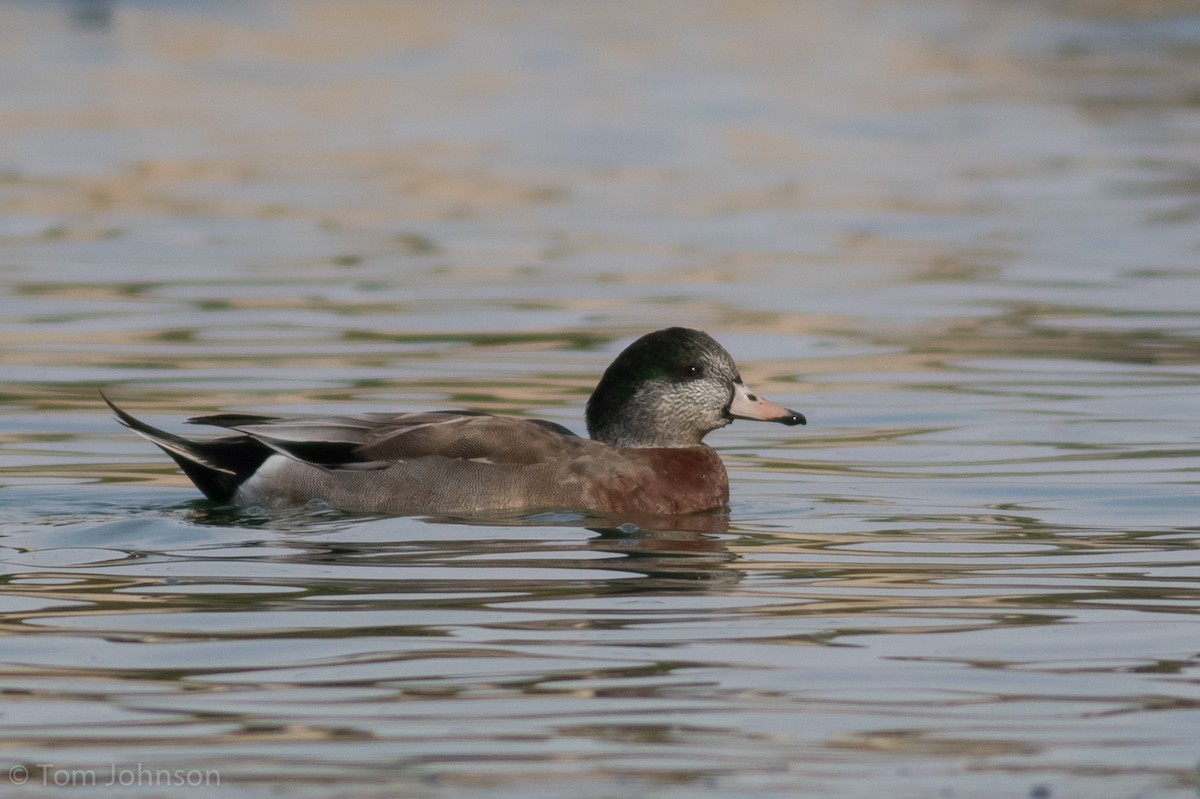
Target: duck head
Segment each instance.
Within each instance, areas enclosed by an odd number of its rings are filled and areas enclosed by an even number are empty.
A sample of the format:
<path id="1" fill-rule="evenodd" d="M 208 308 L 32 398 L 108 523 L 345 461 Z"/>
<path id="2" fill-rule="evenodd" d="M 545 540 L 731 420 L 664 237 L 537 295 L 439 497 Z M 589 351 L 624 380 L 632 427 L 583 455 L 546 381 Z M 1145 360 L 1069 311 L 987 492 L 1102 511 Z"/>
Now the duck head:
<path id="1" fill-rule="evenodd" d="M 701 331 L 674 327 L 647 334 L 629 345 L 606 370 L 587 404 L 587 428 L 591 438 L 620 447 L 687 447 L 699 445 L 708 433 L 740 418 L 794 425 L 807 423 L 804 416 L 755 394 L 745 385 L 731 356 L 716 340 Z"/>

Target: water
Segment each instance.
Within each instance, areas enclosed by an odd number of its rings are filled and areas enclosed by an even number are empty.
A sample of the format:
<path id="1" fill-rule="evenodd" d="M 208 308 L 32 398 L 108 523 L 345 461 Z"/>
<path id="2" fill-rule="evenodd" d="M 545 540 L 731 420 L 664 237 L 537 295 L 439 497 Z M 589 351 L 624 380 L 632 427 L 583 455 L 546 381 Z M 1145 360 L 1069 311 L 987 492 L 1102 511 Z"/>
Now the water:
<path id="1" fill-rule="evenodd" d="M 1200 504 L 1195 399 L 1200 388 L 1200 223 L 1200 18 L 1194 4 L 937 2 L 618 4 L 316 2 L 194 3 L 9 2 L 0 3 L 0 415 L 0 778 L 6 795 L 184 795 L 402 797 L 1195 797 L 1200 783 Z M 582 430 L 582 405 L 600 371 L 632 337 L 670 323 L 705 328 L 732 350 L 751 386 L 810 417 L 807 429 L 740 423 L 712 435 L 734 483 L 729 516 L 637 533 L 565 513 L 486 521 L 354 517 L 318 509 L 239 515 L 203 503 L 165 457 L 115 424 L 97 397 L 100 388 L 156 425 L 215 410 L 408 410 L 457 407 L 539 416 Z"/>

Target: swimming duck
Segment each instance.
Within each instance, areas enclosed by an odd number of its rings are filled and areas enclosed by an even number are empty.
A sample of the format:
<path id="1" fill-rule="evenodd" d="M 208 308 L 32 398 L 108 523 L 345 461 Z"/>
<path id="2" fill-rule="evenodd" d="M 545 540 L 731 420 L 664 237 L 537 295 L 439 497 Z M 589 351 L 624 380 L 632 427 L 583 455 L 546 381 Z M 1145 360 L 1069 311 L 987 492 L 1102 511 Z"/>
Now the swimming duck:
<path id="1" fill-rule="evenodd" d="M 606 370 L 586 405 L 587 439 L 549 421 L 458 411 L 295 417 L 228 414 L 194 417 L 188 422 L 233 430 L 235 435 L 206 439 L 185 438 L 150 426 L 104 398 L 121 423 L 163 449 L 210 500 L 239 506 L 286 507 L 321 501 L 344 511 L 395 514 L 471 515 L 559 510 L 601 514 L 678 515 L 725 508 L 729 495 L 727 473 L 718 455 L 702 442 L 705 435 L 740 418 L 794 425 L 806 424 L 806 417 L 755 394 L 743 383 L 731 355 L 707 333 L 676 326 L 642 336 L 627 347 Z"/>

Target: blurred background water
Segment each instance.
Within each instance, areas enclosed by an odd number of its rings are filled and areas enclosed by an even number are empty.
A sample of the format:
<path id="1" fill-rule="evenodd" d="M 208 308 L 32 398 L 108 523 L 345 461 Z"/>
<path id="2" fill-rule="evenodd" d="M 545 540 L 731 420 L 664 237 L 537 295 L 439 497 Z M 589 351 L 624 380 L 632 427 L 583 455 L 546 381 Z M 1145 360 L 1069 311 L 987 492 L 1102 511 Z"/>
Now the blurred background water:
<path id="1" fill-rule="evenodd" d="M 1200 433 L 1200 9 L 1190 0 L 503 3 L 330 0 L 1 2 L 0 24 L 0 783 L 6 796 L 187 794 L 228 796 L 403 797 L 1195 797 L 1200 783 Z M 98 399 L 99 388 L 163 427 L 213 410 L 356 411 L 460 407 L 549 418 L 582 432 L 582 405 L 601 370 L 632 337 L 672 323 L 704 328 L 728 346 L 752 386 L 810 417 L 801 430 L 740 423 L 710 436 L 731 470 L 732 508 L 709 528 L 622 533 L 565 513 L 479 523 L 318 513 L 236 514 L 205 504 L 163 455 L 117 426 Z"/>

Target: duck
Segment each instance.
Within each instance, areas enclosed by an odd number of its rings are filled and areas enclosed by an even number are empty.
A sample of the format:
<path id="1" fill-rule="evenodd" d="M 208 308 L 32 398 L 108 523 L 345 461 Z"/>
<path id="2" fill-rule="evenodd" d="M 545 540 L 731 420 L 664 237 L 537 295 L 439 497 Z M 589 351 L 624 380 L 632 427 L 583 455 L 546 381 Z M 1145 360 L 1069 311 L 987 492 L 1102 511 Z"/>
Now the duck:
<path id="1" fill-rule="evenodd" d="M 101 395 L 121 424 L 161 448 L 210 501 L 238 507 L 272 509 L 316 505 L 353 513 L 458 517 L 565 512 L 608 516 L 626 514 L 661 517 L 728 510 L 729 482 L 721 457 L 702 441 L 707 434 L 740 418 L 793 426 L 806 424 L 806 417 L 752 392 L 743 381 L 732 356 L 706 332 L 682 327 L 672 327 L 645 334 L 627 346 L 605 371 L 586 404 L 586 438 L 553 421 L 459 410 L 319 416 L 282 416 L 230 413 L 192 417 L 187 423 L 223 428 L 232 434 L 194 439 L 152 427 Z"/>

